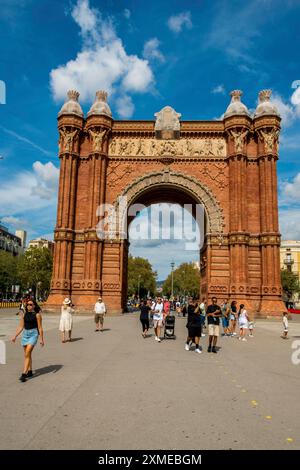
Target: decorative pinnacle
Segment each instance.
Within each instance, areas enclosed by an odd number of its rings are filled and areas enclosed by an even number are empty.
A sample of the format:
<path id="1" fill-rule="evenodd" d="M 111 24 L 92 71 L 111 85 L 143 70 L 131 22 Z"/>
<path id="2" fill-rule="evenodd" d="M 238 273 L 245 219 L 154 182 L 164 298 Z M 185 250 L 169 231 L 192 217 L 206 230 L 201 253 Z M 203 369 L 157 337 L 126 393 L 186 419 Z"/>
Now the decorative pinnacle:
<path id="1" fill-rule="evenodd" d="M 241 97 L 243 94 L 244 93 L 240 90 L 234 90 L 230 92 L 230 95 L 232 99 L 232 103 L 234 101 L 241 101 Z"/>
<path id="2" fill-rule="evenodd" d="M 272 95 L 272 90 L 270 89 L 264 89 L 266 90 L 261 90 L 259 93 L 259 101 L 261 102 L 270 101 L 271 93 Z"/>
<path id="3" fill-rule="evenodd" d="M 69 90 L 67 93 L 67 95 L 69 99 L 69 100 L 78 101 L 78 100 L 80 93 L 78 91 L 74 90 Z"/>
<path id="4" fill-rule="evenodd" d="M 98 90 L 96 93 L 97 102 L 98 101 L 102 101 L 107 102 L 107 97 L 108 95 L 106 91 L 102 90 Z"/>

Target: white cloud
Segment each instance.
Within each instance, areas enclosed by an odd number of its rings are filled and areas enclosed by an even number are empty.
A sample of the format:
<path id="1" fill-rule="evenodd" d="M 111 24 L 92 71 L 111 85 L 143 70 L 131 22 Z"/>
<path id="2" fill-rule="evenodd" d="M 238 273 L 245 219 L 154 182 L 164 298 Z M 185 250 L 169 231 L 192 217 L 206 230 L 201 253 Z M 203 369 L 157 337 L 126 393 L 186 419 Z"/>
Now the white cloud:
<path id="1" fill-rule="evenodd" d="M 185 11 L 187 12 L 182 12 L 176 15 L 172 15 L 172 16 L 168 18 L 167 24 L 170 30 L 174 32 L 174 33 L 178 33 L 181 32 L 184 27 L 188 29 L 191 29 L 193 25 L 192 24 L 191 15 L 190 11 Z"/>
<path id="2" fill-rule="evenodd" d="M 282 119 L 282 123 L 284 126 L 288 126 L 292 124 L 296 116 L 295 115 L 295 111 L 292 105 L 291 105 L 283 100 L 283 99 L 278 93 L 274 93 L 271 100 L 277 107 L 279 111 L 280 115 Z"/>
<path id="3" fill-rule="evenodd" d="M 155 37 L 150 39 L 144 44 L 143 55 L 143 57 L 150 60 L 153 59 L 163 62 L 165 61 L 165 57 L 159 49 L 160 41 Z"/>
<path id="4" fill-rule="evenodd" d="M 288 209 L 280 210 L 279 213 L 280 229 L 282 236 L 282 240 L 300 240 L 300 209 L 292 209 Z"/>
<path id="5" fill-rule="evenodd" d="M 118 97 L 116 101 L 116 108 L 118 113 L 121 118 L 125 119 L 129 118 L 133 115 L 134 109 L 134 105 L 130 96 L 126 95 L 125 95 Z"/>
<path id="6" fill-rule="evenodd" d="M 295 88 L 295 90 L 292 95 L 291 98 L 291 102 L 292 104 L 295 108 L 295 112 L 298 118 L 299 116 L 300 118 L 300 80 L 297 80 L 292 83 L 292 88 Z"/>
<path id="7" fill-rule="evenodd" d="M 76 58 L 70 60 L 65 64 L 58 67 L 50 72 L 50 84 L 53 96 L 56 101 L 65 99 L 67 90 L 74 88 L 79 90 L 82 102 L 93 101 L 95 93 L 98 89 L 105 89 L 117 99 L 118 95 L 124 95 L 124 93 L 143 93 L 149 91 L 154 83 L 154 77 L 148 61 L 135 55 L 127 54 L 121 39 L 117 36 L 112 19 L 104 19 L 99 10 L 90 8 L 89 0 L 78 0 L 72 11 L 72 16 L 79 27 L 83 41 L 82 50 L 78 52 Z"/>
<path id="8" fill-rule="evenodd" d="M 31 213 L 36 210 L 52 207 L 56 208 L 57 198 L 57 187 L 59 170 L 50 162 L 44 165 L 38 161 L 33 164 L 33 171 L 24 171 L 15 175 L 8 181 L 1 185 L 0 191 L 1 211 L 3 217 L 10 217 L 18 214 Z"/>
<path id="9" fill-rule="evenodd" d="M 292 182 L 285 182 L 281 184 L 281 195 L 286 203 L 288 201 L 292 203 L 300 204 L 300 173 L 298 173 L 294 178 Z"/>
<path id="10" fill-rule="evenodd" d="M 216 94 L 223 94 L 224 96 L 225 92 L 225 88 L 223 84 L 220 84 L 216 86 L 211 90 L 211 93 Z"/>
<path id="11" fill-rule="evenodd" d="M 123 12 L 124 16 L 126 19 L 130 19 L 131 15 L 131 11 L 127 8 L 125 8 Z"/>
<path id="12" fill-rule="evenodd" d="M 20 228 L 25 227 L 23 226 L 28 222 L 18 217 L 12 216 L 6 216 L 1 219 L 1 222 L 10 226 L 12 226 L 15 228 Z"/>

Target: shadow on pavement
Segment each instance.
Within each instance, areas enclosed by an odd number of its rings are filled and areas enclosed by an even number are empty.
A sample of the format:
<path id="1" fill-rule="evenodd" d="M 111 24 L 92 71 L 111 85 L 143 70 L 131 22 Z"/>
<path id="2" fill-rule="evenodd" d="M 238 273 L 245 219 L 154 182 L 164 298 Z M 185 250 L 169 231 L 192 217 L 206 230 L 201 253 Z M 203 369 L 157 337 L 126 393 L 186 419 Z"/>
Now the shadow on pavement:
<path id="1" fill-rule="evenodd" d="M 43 375 L 49 373 L 55 373 L 59 371 L 63 366 L 64 365 L 52 365 L 48 366 L 38 369 L 35 370 L 34 375 L 33 377 L 37 377 L 41 375 Z"/>
<path id="2" fill-rule="evenodd" d="M 71 341 L 72 343 L 78 341 L 85 339 L 83 337 L 79 337 L 77 338 L 72 338 Z"/>

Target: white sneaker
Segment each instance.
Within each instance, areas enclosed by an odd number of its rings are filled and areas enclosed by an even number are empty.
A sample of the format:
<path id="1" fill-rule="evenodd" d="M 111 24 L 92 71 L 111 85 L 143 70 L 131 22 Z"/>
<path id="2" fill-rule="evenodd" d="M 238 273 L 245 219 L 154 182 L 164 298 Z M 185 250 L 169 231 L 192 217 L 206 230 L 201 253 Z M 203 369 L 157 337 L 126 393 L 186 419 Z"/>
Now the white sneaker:
<path id="1" fill-rule="evenodd" d="M 201 337 L 205 337 L 206 336 L 203 332 L 201 335 Z"/>
<path id="2" fill-rule="evenodd" d="M 242 338 L 242 341 L 247 341 L 247 339 L 246 338 Z"/>
<path id="3" fill-rule="evenodd" d="M 241 340 L 243 338 L 239 337 L 238 340 Z"/>
<path id="4" fill-rule="evenodd" d="M 185 346 L 185 350 L 188 351 L 190 350 L 189 346 L 186 342 Z"/>
<path id="5" fill-rule="evenodd" d="M 158 337 L 156 335 L 155 340 L 158 341 Z"/>
<path id="6" fill-rule="evenodd" d="M 236 336 L 238 334 L 235 332 L 234 331 L 233 336 Z"/>
<path id="7" fill-rule="evenodd" d="M 161 342 L 161 339 L 159 338 L 156 339 L 158 340 L 156 341 Z"/>
<path id="8" fill-rule="evenodd" d="M 200 354 L 203 352 L 199 349 L 195 349 L 195 352 L 199 354 Z"/>
<path id="9" fill-rule="evenodd" d="M 250 337 L 252 337 L 250 338 L 254 337 L 251 333 L 249 336 Z"/>

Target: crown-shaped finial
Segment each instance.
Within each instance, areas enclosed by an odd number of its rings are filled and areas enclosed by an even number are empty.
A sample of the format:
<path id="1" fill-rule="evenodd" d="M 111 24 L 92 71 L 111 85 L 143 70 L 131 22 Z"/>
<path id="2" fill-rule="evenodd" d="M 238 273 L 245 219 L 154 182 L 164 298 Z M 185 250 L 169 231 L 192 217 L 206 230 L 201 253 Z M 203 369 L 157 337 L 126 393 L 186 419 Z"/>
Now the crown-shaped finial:
<path id="1" fill-rule="evenodd" d="M 270 101 L 270 99 L 272 94 L 272 90 L 270 89 L 264 89 L 266 90 L 261 90 L 259 93 L 259 101 L 261 102 Z"/>
<path id="2" fill-rule="evenodd" d="M 240 90 L 234 90 L 230 92 L 230 95 L 232 99 L 232 101 L 241 101 L 241 97 L 243 94 L 244 93 Z"/>
<path id="3" fill-rule="evenodd" d="M 102 90 L 98 90 L 96 93 L 96 97 L 98 101 L 102 101 L 107 102 L 107 97 L 108 95 L 106 91 Z"/>
<path id="4" fill-rule="evenodd" d="M 78 101 L 78 99 L 80 95 L 80 93 L 78 91 L 74 90 L 69 90 L 67 93 L 67 95 L 70 101 L 71 100 Z"/>

